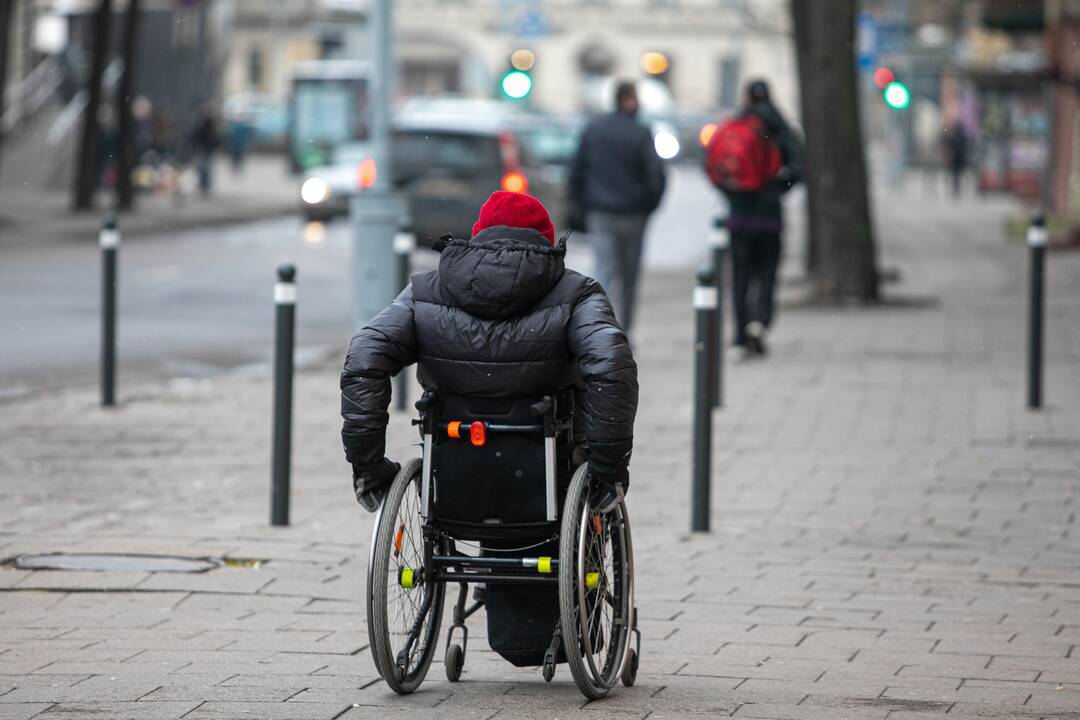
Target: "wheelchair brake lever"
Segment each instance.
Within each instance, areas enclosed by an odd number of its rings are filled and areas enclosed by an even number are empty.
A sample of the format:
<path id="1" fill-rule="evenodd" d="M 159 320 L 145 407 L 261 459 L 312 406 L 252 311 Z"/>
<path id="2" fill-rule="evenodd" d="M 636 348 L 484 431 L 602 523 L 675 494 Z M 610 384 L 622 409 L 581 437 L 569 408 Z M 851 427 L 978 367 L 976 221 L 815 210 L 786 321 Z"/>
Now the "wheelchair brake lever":
<path id="1" fill-rule="evenodd" d="M 414 405 L 417 411 L 424 413 L 431 409 L 434 405 L 436 399 L 434 394 L 430 392 L 424 392 Z"/>
<path id="2" fill-rule="evenodd" d="M 550 412 L 553 406 L 553 402 L 551 396 L 545 396 L 542 400 L 530 406 L 530 412 L 535 417 L 540 417 L 545 415 Z"/>

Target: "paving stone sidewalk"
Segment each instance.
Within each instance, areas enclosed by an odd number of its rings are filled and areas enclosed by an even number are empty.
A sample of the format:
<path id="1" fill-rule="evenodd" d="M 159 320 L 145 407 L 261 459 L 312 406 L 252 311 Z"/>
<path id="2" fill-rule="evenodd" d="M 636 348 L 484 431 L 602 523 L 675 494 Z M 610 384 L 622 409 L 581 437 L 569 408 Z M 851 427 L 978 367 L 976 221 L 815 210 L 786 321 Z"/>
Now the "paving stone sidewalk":
<path id="1" fill-rule="evenodd" d="M 437 663 L 422 690 L 407 698 L 395 697 L 378 679 L 368 653 L 362 599 L 370 521 L 354 504 L 338 440 L 336 366 L 305 371 L 297 380 L 293 526 L 267 528 L 270 388 L 265 378 L 236 376 L 125 389 L 121 408 L 102 412 L 91 387 L 0 404 L 0 558 L 41 551 L 118 551 L 222 556 L 240 561 L 204 574 L 29 572 L 0 567 L 0 719 L 93 717 L 98 718 L 683 718 L 697 715 L 784 719 L 1080 718 L 1080 552 L 1076 505 L 1080 471 L 1080 254 L 1053 253 L 1049 270 L 1047 408 L 1038 414 L 1023 409 L 1024 250 L 1001 239 L 1003 205 L 942 205 L 910 198 L 903 205 L 878 204 L 886 263 L 902 272 L 887 304 L 868 310 L 783 307 L 769 361 L 728 366 L 727 406 L 717 415 L 712 534 L 687 533 L 691 402 L 690 271 L 648 276 L 637 343 L 642 387 L 631 496 L 644 651 L 638 685 L 586 706 L 563 666 L 550 686 L 532 669 L 514 669 L 485 648 L 482 615 L 471 622 L 473 638 L 462 683 L 449 685 Z M 407 415 L 394 414 L 390 438 L 398 458 L 415 453 Z"/>
<path id="2" fill-rule="evenodd" d="M 137 196 L 135 210 L 120 215 L 121 232 L 126 239 L 203 227 L 217 226 L 297 213 L 299 209 L 299 179 L 290 175 L 284 158 L 276 154 L 256 154 L 248 157 L 242 170 L 235 174 L 222 155 L 215 158 L 214 183 L 211 194 L 204 198 L 196 191 L 182 195 L 144 192 Z M 70 197 L 66 189 L 24 186 L 16 177 L 5 177 L 0 184 L 0 245 L 12 243 L 75 242 L 95 241 L 107 208 L 112 201 L 111 193 L 101 193 L 96 210 L 74 214 L 70 209 Z"/>

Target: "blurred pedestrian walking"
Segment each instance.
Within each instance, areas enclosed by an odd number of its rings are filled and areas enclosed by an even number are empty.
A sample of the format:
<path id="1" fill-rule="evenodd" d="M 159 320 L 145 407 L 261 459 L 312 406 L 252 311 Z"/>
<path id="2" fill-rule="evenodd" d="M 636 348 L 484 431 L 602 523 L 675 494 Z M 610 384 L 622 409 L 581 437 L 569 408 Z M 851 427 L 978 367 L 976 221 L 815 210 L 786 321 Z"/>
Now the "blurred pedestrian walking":
<path id="1" fill-rule="evenodd" d="M 569 183 L 570 203 L 578 207 L 570 215 L 583 214 L 585 227 L 593 247 L 595 261 L 594 274 L 612 301 L 618 322 L 629 333 L 633 322 L 634 303 L 641 262 L 645 228 L 650 214 L 658 207 L 665 188 L 665 176 L 662 163 L 655 150 L 651 131 L 636 120 L 639 105 L 634 83 L 622 82 L 616 87 L 615 112 L 594 119 L 585 129 L 571 169 Z"/>
<path id="2" fill-rule="evenodd" d="M 230 120 L 228 124 L 228 145 L 233 175 L 242 172 L 253 132 L 252 120 L 247 115 L 238 115 Z"/>
<path id="3" fill-rule="evenodd" d="M 198 176 L 198 185 L 200 192 L 203 196 L 208 196 L 212 188 L 212 171 L 213 155 L 219 144 L 217 121 L 212 109 L 208 105 L 200 113 L 191 134 L 191 145 Z"/>
<path id="4" fill-rule="evenodd" d="M 954 198 L 959 198 L 962 193 L 963 177 L 968 165 L 969 155 L 968 151 L 969 141 L 967 132 L 961 120 L 957 118 L 945 131 L 943 142 L 946 162 L 950 173 Z"/>
<path id="5" fill-rule="evenodd" d="M 719 126 L 710 141 L 705 161 L 710 180 L 727 196 L 729 207 L 728 226 L 731 238 L 733 304 L 735 316 L 735 345 L 744 348 L 748 356 L 764 356 L 767 351 L 765 335 L 772 321 L 777 271 L 781 255 L 783 222 L 781 198 L 802 176 L 801 142 L 772 103 L 767 83 L 759 80 L 748 83 L 744 107 L 738 115 Z"/>

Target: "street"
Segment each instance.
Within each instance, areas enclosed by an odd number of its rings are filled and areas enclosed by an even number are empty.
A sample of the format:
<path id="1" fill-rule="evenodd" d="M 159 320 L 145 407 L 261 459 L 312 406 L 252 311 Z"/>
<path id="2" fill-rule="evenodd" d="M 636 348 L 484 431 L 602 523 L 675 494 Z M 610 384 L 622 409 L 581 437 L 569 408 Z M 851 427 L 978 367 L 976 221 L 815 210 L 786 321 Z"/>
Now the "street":
<path id="1" fill-rule="evenodd" d="M 119 328 L 120 383 L 136 378 L 164 381 L 178 377 L 201 377 L 242 366 L 266 366 L 272 349 L 273 314 L 272 289 L 277 265 L 288 261 L 298 266 L 298 345 L 301 362 L 342 350 L 350 334 L 349 291 L 351 232 L 346 219 L 307 228 L 298 217 L 285 218 L 142 237 L 123 244 L 120 253 Z M 95 236 L 82 241 L 19 242 L 7 248 L 0 269 L 0 285 L 8 311 L 0 314 L 0 330 L 15 351 L 0 354 L 0 396 L 94 381 L 97 372 L 100 313 L 100 255 Z M 676 164 L 669 169 L 670 189 L 662 209 L 651 221 L 646 262 L 649 267 L 679 267 L 702 259 L 708 222 L 720 199 L 696 166 Z M 570 265 L 588 271 L 591 261 L 579 235 L 571 241 Z M 431 252 L 417 251 L 414 261 L 417 269 L 430 268 L 435 259 Z"/>

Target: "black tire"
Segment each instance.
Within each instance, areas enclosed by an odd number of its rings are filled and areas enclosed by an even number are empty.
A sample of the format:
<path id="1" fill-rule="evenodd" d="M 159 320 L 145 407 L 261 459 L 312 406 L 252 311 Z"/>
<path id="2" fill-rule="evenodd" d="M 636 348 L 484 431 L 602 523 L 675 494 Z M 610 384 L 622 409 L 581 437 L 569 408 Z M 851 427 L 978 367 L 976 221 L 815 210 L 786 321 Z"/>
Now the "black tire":
<path id="1" fill-rule="evenodd" d="M 583 464 L 576 471 L 568 488 L 561 521 L 559 587 L 560 614 L 566 658 L 575 681 L 583 695 L 590 700 L 604 697 L 619 680 L 630 639 L 633 606 L 632 549 L 624 503 L 603 517 L 588 508 L 589 479 L 587 466 Z M 586 577 L 594 575 L 594 587 L 589 588 Z M 609 548 L 611 561 L 606 560 Z M 612 611 L 608 619 L 606 608 Z"/>
<path id="2" fill-rule="evenodd" d="M 392 483 L 379 514 L 369 573 L 370 580 L 368 618 L 371 647 L 376 667 L 390 688 L 401 695 L 411 693 L 421 684 L 428 671 L 435 652 L 442 616 L 445 585 L 424 580 L 423 560 L 427 553 L 421 535 L 419 480 L 422 469 L 421 459 L 412 459 L 404 465 Z M 421 627 L 412 651 L 405 659 L 405 667 L 399 667 L 398 658 L 409 630 L 421 616 Z M 399 579 L 403 568 L 412 569 L 416 584 L 410 588 L 403 587 Z M 430 604 L 426 613 L 421 614 L 430 593 Z M 400 532 L 400 539 L 395 544 L 395 536 Z"/>
<path id="3" fill-rule="evenodd" d="M 632 687 L 636 681 L 639 660 L 636 651 L 632 648 L 627 649 L 627 656 L 625 660 L 621 678 L 622 684 L 626 687 Z"/>
<path id="4" fill-rule="evenodd" d="M 448 646 L 444 657 L 445 673 L 448 681 L 453 682 L 459 682 L 462 673 L 464 661 L 464 653 L 462 647 L 456 643 Z"/>

